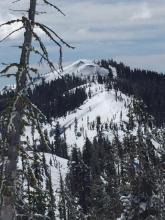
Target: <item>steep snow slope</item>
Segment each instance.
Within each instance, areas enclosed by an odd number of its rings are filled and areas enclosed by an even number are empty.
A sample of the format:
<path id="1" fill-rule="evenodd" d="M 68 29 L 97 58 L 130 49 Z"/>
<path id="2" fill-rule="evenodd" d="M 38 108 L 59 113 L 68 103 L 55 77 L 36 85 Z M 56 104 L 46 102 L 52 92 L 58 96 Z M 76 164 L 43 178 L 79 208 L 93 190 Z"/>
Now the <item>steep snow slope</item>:
<path id="1" fill-rule="evenodd" d="M 109 129 L 110 124 L 115 124 L 120 125 L 121 120 L 128 121 L 127 113 L 128 115 L 128 106 L 132 100 L 125 95 L 119 92 L 115 92 L 114 90 L 107 91 L 104 85 L 96 83 L 89 83 L 83 86 L 86 88 L 87 93 L 90 93 L 90 97 L 78 108 L 71 112 L 68 112 L 67 115 L 59 118 L 56 118 L 51 125 L 48 124 L 44 126 L 43 130 L 47 130 L 48 134 L 50 137 L 50 141 L 54 140 L 55 131 L 55 127 L 58 121 L 61 128 L 61 135 L 65 138 L 68 145 L 70 149 L 76 144 L 80 148 L 82 148 L 85 142 L 86 136 L 92 141 L 94 137 L 98 135 L 97 122 L 99 116 L 102 124 L 102 128 L 99 124 L 99 129 L 106 135 L 108 135 L 110 139 L 111 137 L 110 127 Z M 27 130 L 27 134 L 29 133 Z"/>
<path id="2" fill-rule="evenodd" d="M 128 121 L 127 113 L 128 115 L 128 106 L 132 100 L 130 98 L 120 92 L 116 92 L 112 90 L 107 91 L 104 84 L 100 84 L 96 83 L 88 83 L 82 86 L 86 87 L 86 92 L 91 94 L 80 107 L 71 112 L 67 112 L 67 115 L 53 120 L 52 125 L 49 124 L 43 125 L 43 130 L 46 130 L 50 138 L 50 141 L 54 141 L 55 129 L 57 122 L 59 122 L 61 129 L 61 135 L 65 138 L 68 145 L 70 149 L 76 144 L 80 149 L 83 146 L 86 138 L 87 137 L 92 141 L 95 136 L 97 136 L 97 119 L 99 116 L 103 127 L 98 129 L 101 129 L 103 133 L 109 135 L 110 127 L 109 129 L 110 124 L 115 124 L 119 125 L 121 121 Z M 31 128 L 30 127 L 26 129 L 26 134 L 31 140 Z M 39 140 L 39 135 L 36 131 L 35 138 Z"/>
<path id="3" fill-rule="evenodd" d="M 47 153 L 46 152 L 45 157 L 47 161 L 47 163 L 48 165 L 50 160 L 54 162 L 56 163 L 54 164 L 53 162 L 51 167 L 50 165 L 49 172 L 51 173 L 53 185 L 54 191 L 55 191 L 59 190 L 60 180 L 60 175 L 61 173 L 61 177 L 64 179 L 68 170 L 67 167 L 68 160 L 65 159 L 57 156 L 52 156 L 51 154 Z"/>
<path id="4" fill-rule="evenodd" d="M 108 74 L 108 70 L 104 68 L 103 68 L 96 64 L 92 61 L 83 59 L 84 60 L 79 60 L 68 66 L 63 69 L 62 75 L 69 74 L 75 74 L 77 76 L 86 77 L 95 75 L 99 74 L 102 75 L 106 75 Z M 50 73 L 44 76 L 46 82 L 49 82 L 56 79 L 58 77 L 58 73 L 54 72 L 52 73 Z"/>
<path id="5" fill-rule="evenodd" d="M 87 93 L 90 93 L 90 97 L 78 108 L 71 112 L 68 112 L 67 115 L 59 118 L 57 118 L 53 121 L 52 125 L 48 124 L 43 125 L 43 131 L 46 130 L 50 138 L 50 142 L 54 140 L 55 127 L 58 121 L 62 129 L 61 135 L 66 138 L 66 141 L 69 147 L 69 152 L 75 144 L 76 144 L 81 150 L 85 142 L 86 136 L 92 141 L 95 136 L 97 136 L 97 130 L 96 125 L 97 117 L 99 116 L 104 128 L 99 127 L 105 135 L 111 136 L 110 129 L 105 129 L 106 124 L 109 126 L 111 122 L 115 123 L 119 125 L 120 124 L 121 116 L 122 114 L 122 120 L 128 121 L 127 117 L 128 111 L 127 105 L 131 102 L 130 98 L 119 92 L 115 92 L 114 90 L 107 91 L 104 85 L 96 83 L 87 83 L 86 85 L 82 85 L 86 88 Z M 57 167 L 50 167 L 50 171 L 51 171 L 54 189 L 59 189 L 59 183 L 60 175 L 59 171 L 61 171 L 63 179 L 67 172 L 67 160 L 55 156 L 57 163 Z M 32 143 L 32 128 L 27 126 L 23 140 L 27 140 Z M 48 165 L 50 160 L 52 156 L 49 154 L 45 154 Z M 35 139 L 40 139 L 40 136 L 36 130 L 34 135 Z"/>

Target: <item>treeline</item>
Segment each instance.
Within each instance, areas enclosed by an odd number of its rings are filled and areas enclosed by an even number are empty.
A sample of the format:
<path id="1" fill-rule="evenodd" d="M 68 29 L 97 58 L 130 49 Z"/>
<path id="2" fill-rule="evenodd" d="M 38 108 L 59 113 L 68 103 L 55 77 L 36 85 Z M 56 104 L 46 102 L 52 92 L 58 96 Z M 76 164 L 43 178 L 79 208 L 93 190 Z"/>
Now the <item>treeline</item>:
<path id="1" fill-rule="evenodd" d="M 163 74 L 158 74 L 157 72 L 137 69 L 132 69 L 122 63 L 118 63 L 112 60 L 102 60 L 98 63 L 105 68 L 110 69 L 109 65 L 116 68 L 117 72 L 117 77 L 115 80 L 114 85 L 115 89 L 119 89 L 122 92 L 128 95 L 134 95 L 137 99 L 142 99 L 147 106 L 147 110 L 149 114 L 153 115 L 155 119 L 155 123 L 160 126 L 161 125 L 165 122 L 165 75 Z"/>
<path id="2" fill-rule="evenodd" d="M 6 111 L 8 107 L 9 107 L 12 100 L 14 96 L 14 92 L 12 91 L 7 91 L 4 93 L 0 94 L 0 113 L 4 111 L 5 109 Z"/>
<path id="3" fill-rule="evenodd" d="M 42 84 L 37 85 L 33 88 L 29 88 L 28 91 L 28 95 L 29 97 L 32 101 L 45 115 L 48 119 L 49 120 L 52 118 L 63 116 L 68 112 L 66 111 L 71 111 L 80 106 L 84 101 L 87 97 L 86 89 L 82 86 L 86 83 L 86 79 L 84 79 L 77 77 L 73 75 L 65 75 L 65 76 L 58 78 L 55 80 L 48 83 L 46 83 L 43 79 L 41 83 Z M 10 100 L 14 97 L 14 91 L 7 91 L 0 95 L 0 112 L 1 112 L 6 109 L 9 105 L 10 104 Z"/>
<path id="4" fill-rule="evenodd" d="M 51 81 L 50 83 L 45 83 L 44 79 L 41 85 L 35 87 L 34 90 L 29 90 L 29 95 L 31 98 L 33 103 L 37 105 L 40 110 L 46 115 L 48 119 L 62 116 L 66 114 L 67 111 L 71 111 L 80 106 L 84 101 L 87 97 L 86 92 L 84 87 L 78 87 L 80 86 L 86 83 L 86 80 L 84 79 L 79 78 L 73 75 L 66 75 L 61 78 L 56 79 L 55 81 Z M 76 89 L 73 88 L 77 87 Z"/>

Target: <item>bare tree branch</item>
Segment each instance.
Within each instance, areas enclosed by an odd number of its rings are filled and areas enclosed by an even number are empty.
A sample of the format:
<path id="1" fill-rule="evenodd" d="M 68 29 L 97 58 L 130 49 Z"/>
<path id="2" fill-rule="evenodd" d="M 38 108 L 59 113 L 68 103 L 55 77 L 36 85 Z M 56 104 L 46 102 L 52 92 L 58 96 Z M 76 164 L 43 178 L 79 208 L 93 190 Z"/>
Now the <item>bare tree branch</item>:
<path id="1" fill-rule="evenodd" d="M 0 27 L 13 24 L 15 23 L 22 22 L 22 19 L 18 19 L 14 20 L 11 20 L 0 25 Z"/>
<path id="2" fill-rule="evenodd" d="M 69 48 L 74 49 L 76 48 L 70 45 L 66 42 L 54 31 L 50 28 L 43 24 L 41 24 L 37 22 L 35 22 L 35 25 L 39 27 L 41 27 L 39 28 L 45 32 L 45 28 L 46 29 L 52 33 L 65 45 Z"/>
<path id="3" fill-rule="evenodd" d="M 8 34 L 8 35 L 1 40 L 0 39 L 0 43 L 9 38 L 10 36 L 24 28 L 25 27 L 21 27 L 17 29 Z"/>
<path id="4" fill-rule="evenodd" d="M 44 3 L 54 8 L 63 15 L 65 16 L 65 15 L 58 7 L 46 0 L 43 0 Z"/>
<path id="5" fill-rule="evenodd" d="M 15 3 L 20 1 L 22 0 L 16 0 L 11 3 Z"/>
<path id="6" fill-rule="evenodd" d="M 16 78 L 16 74 L 2 74 L 4 75 L 0 75 L 0 77 L 8 77 L 15 76 Z"/>
<path id="7" fill-rule="evenodd" d="M 15 12 L 28 12 L 28 10 L 20 10 L 16 9 L 18 10 L 14 9 L 9 9 L 10 11 Z"/>
<path id="8" fill-rule="evenodd" d="M 34 32 L 33 31 L 33 35 L 35 39 L 36 39 L 39 44 L 42 51 L 43 51 L 43 56 L 39 51 L 35 50 L 34 51 L 36 54 L 41 55 L 41 62 L 43 58 L 45 60 L 46 60 L 51 70 L 51 71 L 55 71 L 60 75 L 59 71 L 57 71 L 57 70 L 51 61 L 50 61 L 47 50 L 44 44 L 39 36 Z M 60 55 L 61 57 L 61 54 Z"/>
<path id="9" fill-rule="evenodd" d="M 65 45 L 70 48 L 74 49 L 75 48 L 71 46 L 67 43 L 58 35 L 53 30 L 46 26 L 37 22 L 35 22 L 35 25 L 41 29 L 59 48 L 59 55 L 60 53 L 59 62 L 59 66 L 60 70 L 64 71 L 63 70 L 62 63 L 62 47 L 60 43 L 56 40 L 54 38 L 51 33 L 53 33 L 55 36 L 56 37 Z"/>
<path id="10" fill-rule="evenodd" d="M 20 64 L 14 63 L 10 64 L 7 66 L 7 67 L 0 71 L 0 74 L 2 74 L 6 73 L 9 69 L 13 67 L 17 67 L 18 69 L 19 65 Z"/>
<path id="11" fill-rule="evenodd" d="M 59 60 L 59 66 L 60 70 L 63 70 L 62 63 L 62 47 L 60 43 L 54 39 L 50 33 L 46 28 L 42 27 L 43 28 L 40 27 L 43 32 L 59 47 L 59 55 L 60 53 Z"/>
<path id="12" fill-rule="evenodd" d="M 37 42 L 38 42 L 41 49 L 42 50 L 44 55 L 48 58 L 48 53 L 46 48 L 40 37 L 34 32 L 33 31 L 33 35 Z"/>
<path id="13" fill-rule="evenodd" d="M 38 73 L 38 69 L 32 67 L 30 68 L 29 69 L 29 70 L 36 74 Z"/>
<path id="14" fill-rule="evenodd" d="M 10 11 L 15 12 L 29 12 L 29 10 L 20 10 L 10 9 Z M 36 15 L 42 14 L 46 14 L 48 12 L 44 11 L 36 11 Z"/>
<path id="15" fill-rule="evenodd" d="M 40 61 L 42 64 L 42 59 L 46 61 L 49 66 L 51 71 L 53 71 L 57 72 L 60 77 L 63 77 L 60 73 L 55 67 L 53 63 L 48 59 L 50 58 L 43 56 L 45 55 L 41 53 L 41 52 L 34 48 L 32 48 L 32 52 L 33 52 L 41 57 Z"/>

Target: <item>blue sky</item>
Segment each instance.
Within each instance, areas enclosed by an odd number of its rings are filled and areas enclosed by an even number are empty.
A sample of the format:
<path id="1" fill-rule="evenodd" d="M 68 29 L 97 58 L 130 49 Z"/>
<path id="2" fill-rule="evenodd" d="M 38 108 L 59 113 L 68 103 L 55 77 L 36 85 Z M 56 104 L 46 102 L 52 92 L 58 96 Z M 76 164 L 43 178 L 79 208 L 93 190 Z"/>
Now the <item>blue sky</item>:
<path id="1" fill-rule="evenodd" d="M 52 28 L 64 38 L 64 39 L 77 48 L 73 51 L 65 48 L 63 53 L 64 61 L 64 65 L 78 59 L 84 58 L 88 59 L 111 58 L 121 61 L 133 67 L 152 69 L 161 72 L 165 72 L 165 1 L 163 0 L 99 0 L 51 0 L 51 2 L 55 3 L 64 11 L 66 15 L 65 17 L 57 13 L 52 8 L 46 7 L 42 4 L 42 0 L 38 0 L 39 5 L 38 10 L 47 11 L 47 14 L 37 16 L 37 20 L 46 24 Z M 21 45 L 22 41 L 22 34 L 21 32 L 4 43 L 0 45 L 0 62 L 10 63 L 10 62 L 19 60 L 18 59 L 21 52 L 12 46 Z M 14 12 L 8 9 L 26 9 L 28 5 L 29 0 L 22 0 L 15 4 L 11 4 L 12 0 L 6 0 L 4 1 L 0 1 L 0 23 L 10 19 L 18 18 L 20 13 Z M 57 48 L 45 37 L 43 33 L 37 30 L 37 31 L 43 38 L 49 50 L 51 58 L 55 63 L 57 60 Z M 0 39 L 9 31 L 6 27 L 0 30 Z M 32 58 L 31 62 L 34 66 L 37 60 Z M 47 72 L 46 66 L 45 66 L 39 68 Z M 17 27 L 13 26 L 12 30 Z"/>

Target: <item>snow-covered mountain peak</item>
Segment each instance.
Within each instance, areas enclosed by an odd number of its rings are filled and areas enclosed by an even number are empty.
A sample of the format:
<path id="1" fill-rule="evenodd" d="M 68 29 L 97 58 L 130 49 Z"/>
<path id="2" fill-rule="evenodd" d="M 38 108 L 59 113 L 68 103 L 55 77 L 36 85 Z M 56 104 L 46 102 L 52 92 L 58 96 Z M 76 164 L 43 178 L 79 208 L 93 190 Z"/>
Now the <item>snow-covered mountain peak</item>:
<path id="1" fill-rule="evenodd" d="M 70 74 L 74 73 L 77 77 L 77 75 L 84 76 L 84 77 L 87 76 L 96 75 L 94 74 L 106 75 L 108 74 L 108 70 L 105 70 L 107 69 L 101 67 L 97 64 L 90 60 L 82 59 L 83 60 L 79 60 L 68 66 L 64 68 L 64 74 Z"/>
<path id="2" fill-rule="evenodd" d="M 69 75 L 75 74 L 75 76 L 85 77 L 97 75 L 106 75 L 110 72 L 108 70 L 104 68 L 99 66 L 98 64 L 94 63 L 94 61 L 84 59 L 78 60 L 77 61 L 65 67 L 64 68 L 62 75 L 70 74 Z M 48 73 L 50 74 L 45 75 L 45 81 L 48 82 L 49 82 L 56 79 L 58 76 L 58 74 L 54 72 L 52 73 Z"/>
<path id="3" fill-rule="evenodd" d="M 89 64 L 94 63 L 90 60 L 84 59 L 80 59 L 76 61 L 67 67 L 65 68 L 72 67 L 77 67 L 77 68 L 83 65 L 87 64 L 91 63 Z"/>

